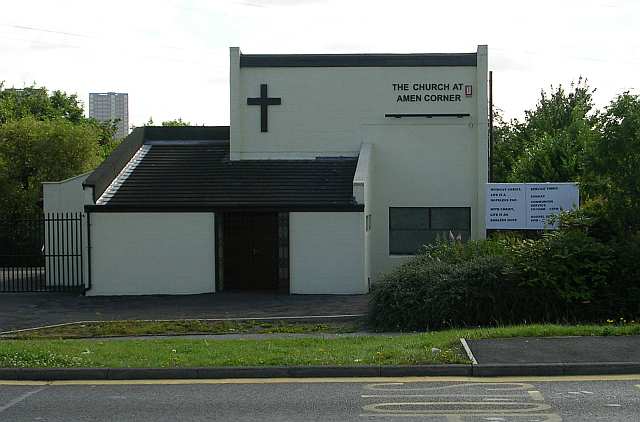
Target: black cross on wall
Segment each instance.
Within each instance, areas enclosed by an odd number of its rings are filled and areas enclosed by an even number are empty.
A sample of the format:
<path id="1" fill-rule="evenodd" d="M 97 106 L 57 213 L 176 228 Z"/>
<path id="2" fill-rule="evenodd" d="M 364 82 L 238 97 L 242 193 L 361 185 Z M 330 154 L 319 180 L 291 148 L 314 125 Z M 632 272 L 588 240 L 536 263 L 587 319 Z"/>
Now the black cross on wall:
<path id="1" fill-rule="evenodd" d="M 281 98 L 269 98 L 267 91 L 267 84 L 260 84 L 260 97 L 252 98 L 247 98 L 247 105 L 259 105 L 261 114 L 261 132 L 268 132 L 268 105 L 281 105 Z"/>

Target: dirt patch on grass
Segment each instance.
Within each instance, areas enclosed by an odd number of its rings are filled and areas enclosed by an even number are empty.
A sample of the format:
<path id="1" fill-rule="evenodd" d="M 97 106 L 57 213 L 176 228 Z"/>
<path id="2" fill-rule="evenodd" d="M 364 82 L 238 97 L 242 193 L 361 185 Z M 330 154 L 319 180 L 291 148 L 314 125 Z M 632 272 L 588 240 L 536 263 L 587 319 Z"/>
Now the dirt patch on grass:
<path id="1" fill-rule="evenodd" d="M 347 333 L 365 330 L 364 321 L 360 320 L 320 322 L 295 321 L 287 320 L 266 321 L 254 320 L 229 321 L 197 320 L 153 321 L 124 320 L 120 321 L 87 322 L 74 323 L 17 332 L 1 336 L 4 339 L 55 339 L 92 338 L 134 336 L 214 334 L 240 334 L 244 333 L 255 334 L 291 333 Z"/>

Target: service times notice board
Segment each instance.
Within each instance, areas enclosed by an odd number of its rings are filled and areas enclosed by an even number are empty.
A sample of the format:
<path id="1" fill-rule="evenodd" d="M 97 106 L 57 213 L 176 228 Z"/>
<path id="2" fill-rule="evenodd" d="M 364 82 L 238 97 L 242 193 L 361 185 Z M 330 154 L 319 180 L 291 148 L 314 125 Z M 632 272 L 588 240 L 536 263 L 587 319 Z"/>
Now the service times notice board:
<path id="1" fill-rule="evenodd" d="M 576 183 L 487 183 L 487 206 L 486 219 L 487 229 L 551 229 L 556 227 L 548 223 L 548 218 L 552 215 L 557 214 L 562 210 L 570 210 L 579 206 L 579 191 Z"/>

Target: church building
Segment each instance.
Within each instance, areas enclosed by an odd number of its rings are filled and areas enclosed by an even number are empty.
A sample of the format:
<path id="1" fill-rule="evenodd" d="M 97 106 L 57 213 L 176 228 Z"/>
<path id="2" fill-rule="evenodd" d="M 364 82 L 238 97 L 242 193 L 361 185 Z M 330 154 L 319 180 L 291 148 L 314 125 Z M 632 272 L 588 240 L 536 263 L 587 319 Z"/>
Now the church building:
<path id="1" fill-rule="evenodd" d="M 381 275 L 410 258 L 421 246 L 442 239 L 477 239 L 485 237 L 485 196 L 488 160 L 487 46 L 478 46 L 477 52 L 437 54 L 244 54 L 237 47 L 230 48 L 230 127 L 141 127 L 135 129 L 95 171 L 45 188 L 45 211 L 81 211 L 86 213 L 85 285 L 87 295 L 190 294 L 237 290 L 267 289 L 294 294 L 365 294 Z"/>

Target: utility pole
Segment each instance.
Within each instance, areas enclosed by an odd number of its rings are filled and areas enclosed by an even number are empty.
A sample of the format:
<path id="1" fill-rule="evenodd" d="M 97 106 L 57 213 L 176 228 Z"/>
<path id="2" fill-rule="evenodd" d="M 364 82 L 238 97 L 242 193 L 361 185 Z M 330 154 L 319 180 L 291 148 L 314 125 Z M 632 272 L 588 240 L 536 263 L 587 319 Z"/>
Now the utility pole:
<path id="1" fill-rule="evenodd" d="M 493 88 L 492 90 L 493 82 L 492 71 L 489 71 L 489 155 L 488 160 L 489 164 L 488 173 L 488 181 L 493 183 L 493 141 L 494 143 L 493 134 Z"/>

